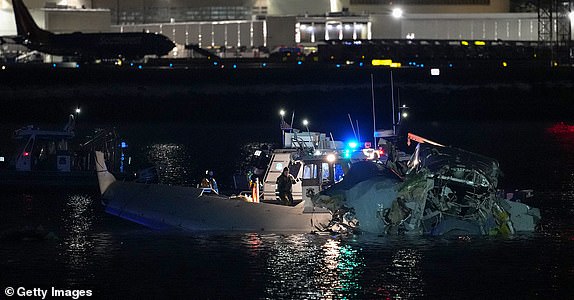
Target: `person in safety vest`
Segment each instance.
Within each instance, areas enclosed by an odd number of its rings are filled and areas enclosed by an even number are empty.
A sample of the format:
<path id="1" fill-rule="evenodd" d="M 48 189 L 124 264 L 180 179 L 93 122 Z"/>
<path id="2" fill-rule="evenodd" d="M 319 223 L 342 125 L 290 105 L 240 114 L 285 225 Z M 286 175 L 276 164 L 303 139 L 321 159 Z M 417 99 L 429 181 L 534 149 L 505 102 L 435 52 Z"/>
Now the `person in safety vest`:
<path id="1" fill-rule="evenodd" d="M 202 188 L 209 188 L 213 189 L 216 193 L 218 193 L 218 189 L 217 184 L 214 178 L 213 177 L 214 172 L 210 170 L 206 170 L 206 175 L 202 180 L 199 187 Z"/>

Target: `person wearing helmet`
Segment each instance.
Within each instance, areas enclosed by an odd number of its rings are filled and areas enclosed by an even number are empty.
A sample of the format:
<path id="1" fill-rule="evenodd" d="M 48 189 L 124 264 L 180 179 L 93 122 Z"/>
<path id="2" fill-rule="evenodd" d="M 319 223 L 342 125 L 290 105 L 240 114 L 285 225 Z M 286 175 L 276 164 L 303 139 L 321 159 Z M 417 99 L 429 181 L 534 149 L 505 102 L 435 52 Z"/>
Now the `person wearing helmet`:
<path id="1" fill-rule="evenodd" d="M 276 181 L 277 186 L 277 190 L 279 194 L 279 199 L 282 204 L 292 206 L 293 204 L 292 185 L 296 183 L 295 179 L 289 172 L 289 167 L 284 167 L 283 171 Z"/>
<path id="2" fill-rule="evenodd" d="M 210 170 L 206 170 L 205 175 L 205 176 L 202 180 L 199 187 L 202 188 L 209 188 L 213 190 L 217 193 L 218 193 L 218 189 L 217 184 L 214 178 L 213 177 L 214 172 Z"/>

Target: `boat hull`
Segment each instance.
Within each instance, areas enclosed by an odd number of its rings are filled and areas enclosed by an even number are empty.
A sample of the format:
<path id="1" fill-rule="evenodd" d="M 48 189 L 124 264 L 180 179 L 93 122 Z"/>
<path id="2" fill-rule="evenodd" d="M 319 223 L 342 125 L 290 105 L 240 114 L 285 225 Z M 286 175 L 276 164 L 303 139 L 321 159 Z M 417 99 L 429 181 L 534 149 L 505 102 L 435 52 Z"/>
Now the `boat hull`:
<path id="1" fill-rule="evenodd" d="M 331 219 L 331 214 L 327 212 L 304 212 L 303 203 L 293 207 L 264 203 L 256 203 L 215 195 L 203 195 L 201 189 L 155 184 L 146 184 L 119 182 L 116 181 L 110 185 L 103 195 L 103 201 L 106 212 L 155 229 L 181 229 L 187 231 L 228 231 L 259 232 L 263 231 L 280 232 L 309 232 L 316 231 L 322 224 L 327 225 Z"/>

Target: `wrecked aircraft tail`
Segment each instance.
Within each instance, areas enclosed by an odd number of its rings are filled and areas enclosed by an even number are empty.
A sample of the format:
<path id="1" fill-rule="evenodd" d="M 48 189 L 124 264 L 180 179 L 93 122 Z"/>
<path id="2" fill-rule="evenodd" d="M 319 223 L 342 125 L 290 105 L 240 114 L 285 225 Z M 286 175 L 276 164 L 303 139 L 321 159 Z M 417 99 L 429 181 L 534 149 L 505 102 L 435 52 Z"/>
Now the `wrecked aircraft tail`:
<path id="1" fill-rule="evenodd" d="M 104 153 L 100 151 L 96 151 L 95 154 L 96 168 L 99 185 L 100 191 L 102 195 L 107 190 L 110 185 L 116 181 L 116 179 L 108 170 L 105 162 Z"/>

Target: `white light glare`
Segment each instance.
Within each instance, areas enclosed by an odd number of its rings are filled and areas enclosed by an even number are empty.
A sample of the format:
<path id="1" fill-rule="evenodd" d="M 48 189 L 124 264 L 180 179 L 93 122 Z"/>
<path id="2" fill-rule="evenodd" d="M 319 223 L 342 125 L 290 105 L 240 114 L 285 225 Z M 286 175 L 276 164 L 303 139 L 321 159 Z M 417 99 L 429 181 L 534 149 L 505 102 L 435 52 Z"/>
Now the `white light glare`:
<path id="1" fill-rule="evenodd" d="M 397 19 L 402 17 L 403 15 L 403 10 L 399 8 L 394 8 L 392 11 L 392 16 Z"/>
<path id="2" fill-rule="evenodd" d="M 285 112 L 282 108 L 279 113 L 282 117 L 285 116 Z"/>
<path id="3" fill-rule="evenodd" d="M 304 119 L 303 121 L 303 125 L 306 126 L 308 126 L 309 123 L 307 119 Z"/>
<path id="4" fill-rule="evenodd" d="M 81 109 L 80 108 L 76 108 L 75 111 L 78 115 L 81 111 Z"/>
<path id="5" fill-rule="evenodd" d="M 327 162 L 332 163 L 336 161 L 336 156 L 333 154 L 328 154 L 326 158 Z"/>
<path id="6" fill-rule="evenodd" d="M 403 119 L 404 118 L 408 117 L 408 113 L 407 112 L 403 112 L 402 115 Z"/>

